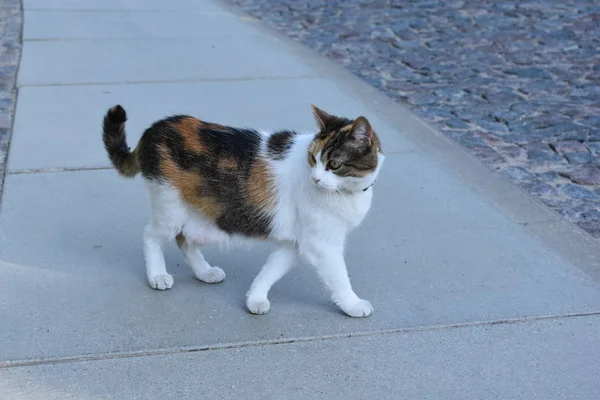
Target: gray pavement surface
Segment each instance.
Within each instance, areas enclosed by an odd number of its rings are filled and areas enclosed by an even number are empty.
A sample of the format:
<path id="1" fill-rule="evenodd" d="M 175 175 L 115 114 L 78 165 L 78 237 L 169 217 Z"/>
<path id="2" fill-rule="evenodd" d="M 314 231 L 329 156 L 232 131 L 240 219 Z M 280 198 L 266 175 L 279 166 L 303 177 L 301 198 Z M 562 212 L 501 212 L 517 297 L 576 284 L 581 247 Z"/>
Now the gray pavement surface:
<path id="1" fill-rule="evenodd" d="M 326 55 L 403 104 L 467 149 L 481 160 L 505 174 L 514 182 L 557 212 L 596 237 L 600 237 L 600 86 L 600 3 L 586 0 L 488 0 L 476 1 L 454 0 L 230 0 L 268 25 Z"/>
<path id="2" fill-rule="evenodd" d="M 108 359 L 32 367 L 19 367 L 1 371 L 0 390 L 13 398 L 40 400 L 120 399 L 339 399 L 422 399 L 426 400 L 505 399 L 596 399 L 600 390 L 598 358 L 600 354 L 600 318 L 596 317 L 561 320 L 548 320 L 486 326 L 453 327 L 378 334 L 364 337 L 319 339 L 289 343 L 264 342 L 252 345 L 164 355 L 145 355 L 124 359 Z"/>
<path id="3" fill-rule="evenodd" d="M 25 0 L 23 63 L 18 77 L 19 93 L 0 220 L 0 399 L 187 399 L 212 398 L 279 399 L 406 398 L 597 399 L 599 392 L 600 252 L 595 241 L 557 217 L 377 91 L 311 51 L 273 33 L 226 4 L 206 1 L 105 1 Z M 388 157 L 375 189 L 373 207 L 364 225 L 350 237 L 347 258 L 356 292 L 373 303 L 376 313 L 368 319 L 351 319 L 341 314 L 330 302 L 312 270 L 303 264 L 272 288 L 272 310 L 265 316 L 251 316 L 244 308 L 244 294 L 268 255 L 269 245 L 233 250 L 207 249 L 206 258 L 229 273 L 223 284 L 209 285 L 197 282 L 174 245 L 166 250 L 168 266 L 176 281 L 171 291 L 155 292 L 146 283 L 142 251 L 142 230 L 148 218 L 148 202 L 141 180 L 123 180 L 109 167 L 100 139 L 100 123 L 105 110 L 119 101 L 129 112 L 128 132 L 133 143 L 149 123 L 168 114 L 183 112 L 216 122 L 269 129 L 313 130 L 310 102 L 336 114 L 367 116 L 380 136 Z M 122 70 L 104 58 L 112 54 Z M 227 49 L 239 50 L 237 61 Z"/>

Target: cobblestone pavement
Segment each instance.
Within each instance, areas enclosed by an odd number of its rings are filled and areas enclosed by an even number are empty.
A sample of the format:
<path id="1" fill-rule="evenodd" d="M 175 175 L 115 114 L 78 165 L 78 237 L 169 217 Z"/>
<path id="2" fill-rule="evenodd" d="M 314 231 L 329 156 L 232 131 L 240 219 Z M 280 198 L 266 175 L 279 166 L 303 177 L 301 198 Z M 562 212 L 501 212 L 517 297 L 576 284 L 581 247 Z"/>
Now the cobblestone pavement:
<path id="1" fill-rule="evenodd" d="M 521 187 L 596 237 L 600 236 L 600 85 L 600 3 L 590 0 L 470 0 L 230 0 L 264 23 L 332 58 L 368 82 L 409 107 L 414 112 L 468 149 L 486 163 L 506 174 Z"/>
<path id="2" fill-rule="evenodd" d="M 4 178 L 6 161 L 16 97 L 16 77 L 21 48 L 21 33 L 22 19 L 21 4 L 20 0 L 0 0 L 0 195 Z"/>

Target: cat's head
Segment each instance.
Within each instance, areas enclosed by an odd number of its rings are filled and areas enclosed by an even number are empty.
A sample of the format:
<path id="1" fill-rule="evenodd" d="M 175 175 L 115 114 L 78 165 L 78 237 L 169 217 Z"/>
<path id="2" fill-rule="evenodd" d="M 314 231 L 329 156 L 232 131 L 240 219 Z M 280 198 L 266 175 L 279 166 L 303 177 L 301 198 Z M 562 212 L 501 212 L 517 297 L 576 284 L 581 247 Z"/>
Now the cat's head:
<path id="1" fill-rule="evenodd" d="M 313 105 L 312 106 L 315 118 L 319 127 L 319 131 L 315 136 L 309 147 L 308 156 L 308 161 L 311 168 L 311 177 L 315 185 L 321 189 L 331 191 L 357 192 L 368 189 L 374 182 L 384 159 L 379 140 L 367 119 L 361 116 L 353 120 L 331 115 Z"/>

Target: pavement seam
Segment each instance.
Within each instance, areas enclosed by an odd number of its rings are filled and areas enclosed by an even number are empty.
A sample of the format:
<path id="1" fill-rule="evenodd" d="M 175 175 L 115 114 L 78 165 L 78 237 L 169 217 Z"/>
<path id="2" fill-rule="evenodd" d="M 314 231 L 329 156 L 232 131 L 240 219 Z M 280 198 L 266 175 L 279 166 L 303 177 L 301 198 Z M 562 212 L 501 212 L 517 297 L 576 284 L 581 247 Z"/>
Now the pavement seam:
<path id="1" fill-rule="evenodd" d="M 289 80 L 312 79 L 321 79 L 324 77 L 319 74 L 308 74 L 303 75 L 284 77 L 270 77 L 266 76 L 262 77 L 230 78 L 215 79 L 199 78 L 182 79 L 160 80 L 135 81 L 93 82 L 52 83 L 28 84 L 17 83 L 19 88 L 55 87 L 90 86 L 128 85 L 139 84 L 161 84 L 207 82 L 230 82 L 251 81 L 274 80 Z"/>
<path id="2" fill-rule="evenodd" d="M 164 9 L 154 9 L 124 8 L 102 9 L 82 9 L 60 8 L 28 8 L 24 11 L 28 12 L 32 11 L 43 12 L 94 12 L 92 13 L 101 12 L 113 13 L 118 12 L 136 12 L 153 13 L 176 12 L 184 12 L 188 13 L 190 11 L 184 8 L 180 9 L 176 8 Z M 191 13 L 195 14 L 230 14 L 226 11 L 197 11 Z"/>
<path id="3" fill-rule="evenodd" d="M 175 41 L 183 39 L 219 39 L 223 37 L 218 35 L 197 36 L 191 35 L 183 35 L 179 36 L 171 36 L 167 37 L 163 36 L 128 37 L 101 37 L 97 38 L 75 37 L 67 38 L 69 37 L 27 38 L 23 39 L 23 43 L 45 43 L 50 42 L 54 43 L 59 42 L 97 42 L 116 41 L 120 42 L 129 41 Z"/>
<path id="4" fill-rule="evenodd" d="M 482 321 L 424 326 L 383 330 L 333 334 L 317 336 L 295 337 L 276 339 L 196 346 L 181 347 L 162 349 L 120 352 L 45 358 L 8 361 L 0 361 L 0 369 L 4 369 L 45 365 L 107 360 L 145 357 L 191 353 L 199 352 L 246 348 L 297 343 L 307 343 L 355 338 L 382 336 L 386 335 L 441 331 L 442 330 L 517 324 L 541 321 L 587 317 L 600 316 L 600 311 L 583 313 L 557 314 L 503 319 L 487 321 Z"/>
<path id="5" fill-rule="evenodd" d="M 8 175 L 22 175 L 35 174 L 54 173 L 69 172 L 86 171 L 109 170 L 114 168 L 110 166 L 98 166 L 96 167 L 59 167 L 43 168 L 21 169 L 17 169 L 8 171 Z"/>

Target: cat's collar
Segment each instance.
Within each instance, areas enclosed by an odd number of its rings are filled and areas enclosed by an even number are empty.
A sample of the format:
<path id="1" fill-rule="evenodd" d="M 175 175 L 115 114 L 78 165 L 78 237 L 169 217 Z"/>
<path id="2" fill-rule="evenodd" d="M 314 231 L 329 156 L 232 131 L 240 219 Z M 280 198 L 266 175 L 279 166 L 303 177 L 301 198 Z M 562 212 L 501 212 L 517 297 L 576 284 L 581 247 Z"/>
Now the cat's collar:
<path id="1" fill-rule="evenodd" d="M 365 192 L 374 185 L 375 181 L 374 182 L 370 184 L 370 185 L 363 189 L 363 192 Z"/>

